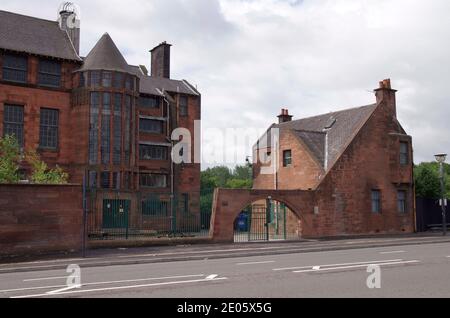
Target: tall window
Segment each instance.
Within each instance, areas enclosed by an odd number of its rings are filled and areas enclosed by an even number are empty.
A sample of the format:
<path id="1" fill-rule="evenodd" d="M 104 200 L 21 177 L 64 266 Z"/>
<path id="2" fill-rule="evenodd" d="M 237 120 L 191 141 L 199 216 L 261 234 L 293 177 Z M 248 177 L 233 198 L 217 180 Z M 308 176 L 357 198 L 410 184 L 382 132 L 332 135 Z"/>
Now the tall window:
<path id="1" fill-rule="evenodd" d="M 81 72 L 80 75 L 79 83 L 79 87 L 81 88 L 86 86 L 86 82 L 88 81 L 86 81 L 87 75 L 89 73 L 85 72 Z"/>
<path id="2" fill-rule="evenodd" d="M 56 87 L 61 87 L 61 63 L 56 61 L 46 60 L 41 59 L 39 62 L 38 79 L 38 84 L 43 86 Z"/>
<path id="3" fill-rule="evenodd" d="M 400 145 L 400 163 L 401 165 L 405 165 L 409 164 L 409 144 L 406 142 L 401 142 Z"/>
<path id="4" fill-rule="evenodd" d="M 187 115 L 188 117 L 188 97 L 186 96 L 180 96 L 180 106 L 179 104 L 180 110 L 180 116 L 186 117 Z"/>
<path id="5" fill-rule="evenodd" d="M 90 111 L 90 128 L 89 135 L 90 133 L 89 144 L 89 161 L 92 166 L 98 163 L 98 148 L 99 126 L 99 119 L 100 97 L 100 93 L 96 92 L 91 92 Z"/>
<path id="6" fill-rule="evenodd" d="M 92 188 L 96 188 L 97 186 L 97 172 L 95 171 L 89 171 L 89 187 Z"/>
<path id="7" fill-rule="evenodd" d="M 58 110 L 42 108 L 40 114 L 40 148 L 55 149 L 58 147 L 58 139 L 59 117 L 59 112 Z"/>
<path id="8" fill-rule="evenodd" d="M 113 143 L 114 143 L 113 148 L 113 165 L 121 165 L 122 139 L 122 94 L 114 94 L 114 117 L 113 122 L 114 120 Z"/>
<path id="9" fill-rule="evenodd" d="M 184 193 L 186 194 L 182 194 L 182 211 L 184 214 L 188 214 L 189 212 L 189 194 L 188 194 Z"/>
<path id="10" fill-rule="evenodd" d="M 14 82 L 23 83 L 27 83 L 28 67 L 28 59 L 26 56 L 14 55 L 7 54 L 3 56 L 3 65 L 2 70 L 3 76 L 3 80 Z"/>
<path id="11" fill-rule="evenodd" d="M 142 118 L 140 120 L 140 130 L 141 132 L 150 133 L 155 133 L 159 134 L 163 133 L 163 122 L 159 120 L 146 119 Z"/>
<path id="12" fill-rule="evenodd" d="M 103 93 L 102 119 L 101 147 L 102 164 L 110 164 L 110 157 L 111 125 L 111 97 L 110 93 Z"/>
<path id="13" fill-rule="evenodd" d="M 132 105 L 131 96 L 127 95 L 125 98 L 125 117 L 124 138 L 124 150 L 125 164 L 129 164 L 130 163 L 131 147 L 131 113 Z"/>
<path id="14" fill-rule="evenodd" d="M 403 213 L 403 214 L 407 212 L 407 203 L 406 199 L 407 195 L 406 191 L 401 190 L 399 191 L 397 196 L 398 196 L 397 200 L 398 204 L 398 212 Z"/>
<path id="15" fill-rule="evenodd" d="M 159 174 L 141 174 L 140 177 L 140 184 L 142 187 L 155 188 L 166 188 L 167 186 L 167 175 Z"/>
<path id="16" fill-rule="evenodd" d="M 141 95 L 139 98 L 139 105 L 140 107 L 149 108 L 159 108 L 159 98 L 155 96 Z"/>
<path id="17" fill-rule="evenodd" d="M 143 160 L 167 160 L 168 158 L 168 149 L 167 147 L 159 146 L 145 145 L 141 144 L 139 147 L 140 155 L 140 159 Z"/>
<path id="18" fill-rule="evenodd" d="M 105 71 L 103 72 L 102 81 L 102 86 L 106 88 L 108 88 L 112 86 L 112 72 Z"/>
<path id="19" fill-rule="evenodd" d="M 110 188 L 110 173 L 106 171 L 105 172 L 101 172 L 101 186 L 103 189 L 107 189 Z"/>
<path id="20" fill-rule="evenodd" d="M 378 190 L 372 190 L 372 195 L 371 193 L 372 201 L 372 212 L 377 214 L 381 213 L 381 192 Z"/>
<path id="21" fill-rule="evenodd" d="M 128 90 L 134 90 L 134 77 L 132 76 L 127 76 L 125 82 L 125 88 Z"/>
<path id="22" fill-rule="evenodd" d="M 122 73 L 121 73 L 115 72 L 117 73 L 114 73 L 113 87 L 119 89 L 123 88 L 124 86 L 124 82 L 123 84 L 124 78 L 124 77 Z"/>
<path id="23" fill-rule="evenodd" d="M 99 87 L 101 83 L 101 71 L 91 71 L 90 74 L 90 86 L 93 87 Z"/>
<path id="24" fill-rule="evenodd" d="M 121 187 L 120 176 L 121 176 L 120 172 L 114 172 L 113 175 L 113 189 L 119 190 Z"/>
<path id="25" fill-rule="evenodd" d="M 24 106 L 9 105 L 5 104 L 4 107 L 4 136 L 8 135 L 15 136 L 20 146 L 23 147 L 24 145 Z"/>
<path id="26" fill-rule="evenodd" d="M 292 152 L 291 150 L 287 150 L 283 152 L 283 165 L 284 167 L 288 167 L 292 165 Z"/>

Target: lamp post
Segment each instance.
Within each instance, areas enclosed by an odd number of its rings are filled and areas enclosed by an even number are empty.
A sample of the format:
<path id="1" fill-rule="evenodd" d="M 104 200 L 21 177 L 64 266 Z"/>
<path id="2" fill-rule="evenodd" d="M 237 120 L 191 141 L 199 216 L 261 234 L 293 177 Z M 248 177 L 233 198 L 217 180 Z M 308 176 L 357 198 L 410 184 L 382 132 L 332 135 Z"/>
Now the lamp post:
<path id="1" fill-rule="evenodd" d="M 446 200 L 445 196 L 444 177 L 444 164 L 446 160 L 447 154 L 437 154 L 439 155 L 435 155 L 436 161 L 439 163 L 440 167 L 440 175 L 441 195 L 441 206 L 442 210 L 443 226 L 443 234 L 445 237 L 447 232 L 446 215 L 446 206 L 445 202 Z"/>

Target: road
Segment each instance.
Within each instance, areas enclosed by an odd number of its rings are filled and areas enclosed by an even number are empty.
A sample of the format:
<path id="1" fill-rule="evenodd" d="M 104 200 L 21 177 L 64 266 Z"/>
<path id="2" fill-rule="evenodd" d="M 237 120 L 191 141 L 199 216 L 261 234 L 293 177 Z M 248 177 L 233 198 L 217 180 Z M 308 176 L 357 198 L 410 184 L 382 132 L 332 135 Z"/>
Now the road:
<path id="1" fill-rule="evenodd" d="M 122 265 L 89 267 L 81 269 L 81 288 L 68 288 L 66 284 L 68 274 L 62 269 L 53 270 L 34 268 L 29 271 L 0 273 L 0 298 L 79 298 L 117 297 L 148 298 L 276 298 L 343 297 L 450 297 L 450 242 L 422 245 L 404 245 L 302 253 L 295 252 L 279 255 L 267 253 L 267 255 L 194 260 L 160 263 L 130 264 Z M 368 289 L 367 285 L 369 265 L 378 265 L 381 269 L 381 288 Z"/>

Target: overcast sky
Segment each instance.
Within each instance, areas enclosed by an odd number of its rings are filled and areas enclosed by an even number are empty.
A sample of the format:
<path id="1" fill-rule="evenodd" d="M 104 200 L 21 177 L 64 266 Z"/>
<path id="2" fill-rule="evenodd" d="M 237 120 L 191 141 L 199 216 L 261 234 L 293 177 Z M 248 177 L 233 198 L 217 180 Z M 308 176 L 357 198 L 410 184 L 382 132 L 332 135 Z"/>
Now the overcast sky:
<path id="1" fill-rule="evenodd" d="M 150 64 L 149 50 L 162 41 L 172 43 L 172 78 L 186 79 L 198 87 L 203 97 L 203 127 L 246 127 L 265 128 L 276 121 L 281 108 L 288 108 L 295 118 L 299 118 L 373 103 L 375 99 L 372 91 L 383 78 L 391 78 L 394 88 L 398 89 L 398 116 L 405 129 L 414 137 L 415 163 L 432 160 L 436 152 L 450 152 L 450 0 L 182 0 L 77 0 L 81 9 L 82 55 L 86 55 L 105 31 L 109 33 L 130 64 Z M 1 0 L 0 9 L 55 20 L 60 0 Z"/>

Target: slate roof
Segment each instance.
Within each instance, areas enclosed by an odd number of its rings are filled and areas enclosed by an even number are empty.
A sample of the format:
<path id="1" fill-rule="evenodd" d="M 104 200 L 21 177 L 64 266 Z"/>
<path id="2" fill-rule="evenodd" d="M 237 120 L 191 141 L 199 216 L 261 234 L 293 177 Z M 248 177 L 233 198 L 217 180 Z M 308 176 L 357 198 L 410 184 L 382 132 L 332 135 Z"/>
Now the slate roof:
<path id="1" fill-rule="evenodd" d="M 96 44 L 84 60 L 83 66 L 79 71 L 92 70 L 103 70 L 123 72 L 127 73 L 130 72 L 129 66 L 122 54 L 108 33 L 105 33 Z"/>
<path id="2" fill-rule="evenodd" d="M 62 31 L 59 27 L 58 22 L 41 19 L 4 11 L 0 11 L 0 48 L 13 51 L 39 55 L 44 56 L 76 61 L 82 61 L 76 52 L 66 31 Z"/>
<path id="3" fill-rule="evenodd" d="M 377 106 L 375 103 L 371 105 L 364 106 L 316 116 L 292 121 L 280 124 L 275 124 L 271 126 L 266 134 L 260 139 L 259 144 L 264 145 L 265 137 L 270 145 L 271 136 L 270 132 L 272 128 L 279 128 L 281 132 L 285 130 L 289 130 L 307 146 L 310 152 L 324 168 L 330 169 L 334 163 L 342 154 L 347 146 L 353 139 L 375 110 Z"/>
<path id="4" fill-rule="evenodd" d="M 200 95 L 196 89 L 190 85 L 187 81 L 183 80 L 183 81 L 164 78 L 154 77 L 149 76 L 144 74 L 138 66 L 129 66 L 130 72 L 134 74 L 140 78 L 140 92 L 146 94 L 161 95 L 160 92 L 165 91 L 176 93 L 199 96 Z"/>

